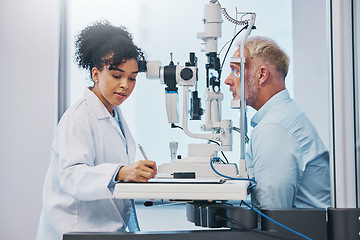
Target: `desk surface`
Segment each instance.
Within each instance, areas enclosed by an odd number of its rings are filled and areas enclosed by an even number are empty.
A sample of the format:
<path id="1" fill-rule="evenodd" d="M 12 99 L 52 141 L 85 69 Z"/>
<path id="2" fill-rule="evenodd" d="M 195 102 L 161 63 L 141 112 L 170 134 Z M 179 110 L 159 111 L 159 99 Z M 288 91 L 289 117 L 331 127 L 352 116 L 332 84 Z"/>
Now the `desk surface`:
<path id="1" fill-rule="evenodd" d="M 64 235 L 63 240 L 206 240 L 233 239 L 262 240 L 287 239 L 302 239 L 298 236 L 294 236 L 294 238 L 285 238 L 281 237 L 278 233 L 271 232 L 257 231 L 245 231 L 223 230 L 196 230 L 192 231 L 177 231 L 145 232 L 127 233 L 129 232 L 95 233 L 69 233 Z"/>
<path id="2" fill-rule="evenodd" d="M 199 180 L 196 182 L 184 182 L 186 180 L 180 180 L 182 183 L 174 182 L 162 180 L 162 182 L 136 183 L 127 182 L 123 183 L 119 183 L 115 185 L 113 196 L 120 199 L 159 199 L 190 200 L 245 200 L 247 197 L 247 189 L 250 181 L 236 181 L 228 180 L 225 182 L 200 182 L 206 180 Z"/>

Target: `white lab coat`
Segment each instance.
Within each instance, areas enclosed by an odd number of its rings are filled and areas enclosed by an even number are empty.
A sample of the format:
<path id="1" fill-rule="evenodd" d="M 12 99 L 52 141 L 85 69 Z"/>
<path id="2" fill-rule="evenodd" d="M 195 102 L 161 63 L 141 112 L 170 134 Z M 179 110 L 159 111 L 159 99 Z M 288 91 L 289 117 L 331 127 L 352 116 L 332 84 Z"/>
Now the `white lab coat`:
<path id="1" fill-rule="evenodd" d="M 119 107 L 114 108 L 118 111 L 119 118 L 123 125 L 126 138 L 122 134 L 119 126 L 96 95 L 91 90 L 86 89 L 84 97 L 67 110 L 60 121 L 53 142 L 51 152 L 51 160 L 44 185 L 43 204 L 38 233 L 38 240 L 57 240 L 62 239 L 62 235 L 68 232 L 95 231 L 99 232 L 118 231 L 124 231 L 129 220 L 131 208 L 131 200 L 114 199 L 108 186 L 119 165 L 128 165 L 134 161 L 136 148 L 133 139 Z M 127 141 L 128 155 L 126 151 L 126 143 Z"/>

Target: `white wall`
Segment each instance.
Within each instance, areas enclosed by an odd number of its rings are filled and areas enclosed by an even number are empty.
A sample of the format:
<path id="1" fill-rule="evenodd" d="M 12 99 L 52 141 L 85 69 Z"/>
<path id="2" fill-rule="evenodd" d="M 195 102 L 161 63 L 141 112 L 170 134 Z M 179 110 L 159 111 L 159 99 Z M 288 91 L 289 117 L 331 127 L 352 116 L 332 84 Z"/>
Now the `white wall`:
<path id="1" fill-rule="evenodd" d="M 1 192 L 0 203 L 0 239 L 8 240 L 19 239 L 35 239 L 42 203 L 42 187 L 50 155 L 50 148 L 56 121 L 55 114 L 57 105 L 56 101 L 57 55 L 58 47 L 57 43 L 58 31 L 58 0 L 10 0 L 1 2 L 0 15 L 0 83 L 1 88 L 0 101 L 0 152 L 1 156 L 0 165 L 1 172 L 0 177 Z"/>
<path id="2" fill-rule="evenodd" d="M 330 79 L 329 58 L 330 58 L 327 19 L 327 0 L 303 0 L 301 1 L 293 1 L 293 60 L 294 86 L 294 99 L 305 111 L 315 126 L 325 145 L 329 148 L 330 144 L 329 135 L 330 137 L 330 113 L 329 90 Z"/>

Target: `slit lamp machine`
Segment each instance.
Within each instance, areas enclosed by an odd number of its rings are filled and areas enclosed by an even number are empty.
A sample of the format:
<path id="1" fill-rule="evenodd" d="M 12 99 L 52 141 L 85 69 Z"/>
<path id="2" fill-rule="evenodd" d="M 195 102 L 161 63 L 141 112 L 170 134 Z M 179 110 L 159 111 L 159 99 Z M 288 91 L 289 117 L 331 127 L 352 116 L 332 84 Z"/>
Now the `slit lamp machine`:
<path id="1" fill-rule="evenodd" d="M 246 118 L 246 108 L 244 96 L 244 43 L 254 27 L 255 19 L 255 13 L 243 13 L 242 19 L 247 16 L 248 19 L 239 21 L 230 17 L 218 1 L 214 0 L 204 6 L 204 31 L 197 34 L 197 38 L 202 39 L 205 44 L 205 54 L 208 62 L 205 64 L 206 74 L 205 110 L 201 108 L 201 100 L 198 96 L 197 85 L 199 83 L 198 74 L 197 58 L 194 53 L 189 53 L 189 61 L 183 66 L 174 64 L 171 58 L 169 65 L 161 66 L 160 61 L 139 62 L 140 71 L 146 71 L 146 79 L 160 79 L 161 83 L 165 85 L 165 94 L 166 108 L 168 120 L 172 127 L 180 127 L 176 125 L 179 121 L 178 108 L 178 88 L 181 87 L 183 95 L 182 126 L 183 131 L 188 137 L 207 140 L 206 144 L 188 144 L 188 157 L 181 159 L 177 159 L 176 154 L 178 146 L 177 142 L 170 142 L 171 162 L 159 165 L 157 178 L 145 183 L 120 183 L 115 186 L 114 197 L 128 199 L 165 199 L 182 201 L 205 200 L 209 201 L 220 200 L 245 200 L 251 180 L 247 178 L 245 166 Z M 232 60 L 240 63 L 241 95 L 240 103 L 232 103 L 233 106 L 237 105 L 240 110 L 240 131 L 241 135 L 240 144 L 240 156 L 238 164 L 225 162 L 218 157 L 219 152 L 232 151 L 232 136 L 233 128 L 231 120 L 223 120 L 221 115 L 223 94 L 220 90 L 220 80 L 222 67 L 218 52 L 218 39 L 222 34 L 222 14 L 231 22 L 238 25 L 244 25 L 242 30 L 246 30 L 241 41 L 241 57 Z M 204 114 L 204 122 L 201 127 L 202 133 L 192 133 L 188 127 L 188 120 L 200 120 Z M 234 37 L 231 42 L 232 43 L 241 30 Z"/>

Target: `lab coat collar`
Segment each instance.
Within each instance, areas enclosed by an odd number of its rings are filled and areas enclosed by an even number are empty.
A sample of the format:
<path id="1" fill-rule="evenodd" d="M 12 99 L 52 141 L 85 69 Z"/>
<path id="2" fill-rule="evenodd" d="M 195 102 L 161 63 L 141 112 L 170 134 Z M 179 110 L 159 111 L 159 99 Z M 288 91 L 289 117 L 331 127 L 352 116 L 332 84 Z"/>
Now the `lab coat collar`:
<path id="1" fill-rule="evenodd" d="M 134 155 L 135 158 L 136 147 L 135 146 L 135 142 L 132 136 L 129 128 L 125 120 L 120 107 L 119 106 L 115 106 L 115 110 L 116 110 L 119 116 L 119 119 L 121 123 L 123 126 L 124 132 L 126 139 L 128 147 L 128 151 L 129 155 L 130 156 Z M 119 129 L 121 132 L 119 125 L 117 129 Z"/>
<path id="2" fill-rule="evenodd" d="M 99 120 L 109 118 L 112 123 L 112 124 L 119 134 L 124 142 L 126 137 L 126 139 L 128 147 L 128 151 L 129 159 L 134 159 L 136 150 L 135 143 L 135 142 L 126 123 L 122 113 L 119 106 L 115 106 L 115 108 L 119 116 L 119 118 L 124 127 L 124 132 L 125 136 L 123 134 L 119 126 L 115 121 L 104 105 L 96 95 L 92 92 L 92 88 L 90 87 L 85 89 L 84 96 L 83 96 L 85 100 L 90 101 L 88 102 L 92 105 L 95 114 Z M 121 150 L 125 151 L 125 148 Z"/>
<path id="3" fill-rule="evenodd" d="M 125 141 L 125 137 L 122 132 L 119 126 L 115 121 L 114 119 L 108 111 L 107 109 L 98 97 L 91 91 L 91 87 L 87 88 L 86 89 L 84 95 L 84 99 L 89 102 L 98 120 L 109 119 L 111 122 L 113 126 L 119 134 L 121 138 Z M 119 108 L 117 111 L 119 114 L 120 121 L 124 122 L 123 118 L 121 116 L 120 118 Z"/>
<path id="4" fill-rule="evenodd" d="M 101 119 L 108 118 L 112 117 L 104 105 L 96 95 L 92 92 L 91 87 L 85 89 L 84 96 L 83 96 L 85 100 L 89 102 L 94 110 L 95 115 L 96 115 L 99 120 Z"/>
<path id="5" fill-rule="evenodd" d="M 251 121 L 251 126 L 254 128 L 264 117 L 269 110 L 275 105 L 290 98 L 290 97 L 289 93 L 287 89 L 284 89 L 273 96 L 260 108 L 252 118 Z"/>

